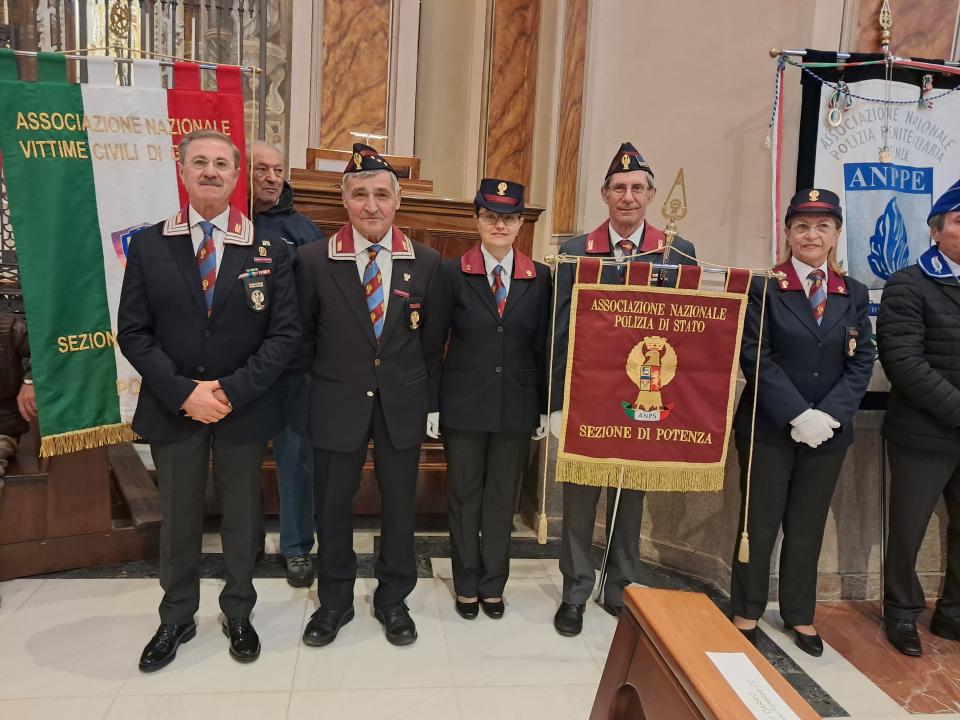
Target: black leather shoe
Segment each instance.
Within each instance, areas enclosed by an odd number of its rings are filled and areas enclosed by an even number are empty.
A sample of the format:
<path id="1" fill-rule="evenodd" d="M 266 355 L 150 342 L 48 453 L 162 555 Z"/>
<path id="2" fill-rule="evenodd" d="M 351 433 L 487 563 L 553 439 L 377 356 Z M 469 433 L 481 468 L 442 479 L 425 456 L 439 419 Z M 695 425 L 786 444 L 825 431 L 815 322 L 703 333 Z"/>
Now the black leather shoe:
<path id="1" fill-rule="evenodd" d="M 947 617 L 938 611 L 935 611 L 931 620 L 930 629 L 933 634 L 948 640 L 960 640 L 960 619 Z"/>
<path id="2" fill-rule="evenodd" d="M 915 620 L 906 620 L 886 619 L 885 624 L 885 631 L 888 640 L 899 652 L 907 656 L 918 657 L 922 655 L 922 649 Z"/>
<path id="3" fill-rule="evenodd" d="M 810 655 L 816 657 L 820 657 L 823 652 L 823 641 L 819 634 L 810 635 L 804 634 L 793 628 L 786 628 L 793 630 L 795 643 L 801 650 Z"/>
<path id="4" fill-rule="evenodd" d="M 154 635 L 145 647 L 141 655 L 139 663 L 139 669 L 144 672 L 153 672 L 167 665 L 175 658 L 178 646 L 194 638 L 196 634 L 196 625 L 194 621 L 178 625 L 166 623 L 161 623 Z"/>
<path id="5" fill-rule="evenodd" d="M 614 617 L 619 617 L 620 613 L 623 608 L 623 605 L 615 605 L 607 602 L 599 603 L 602 609 L 609 614 Z"/>
<path id="6" fill-rule="evenodd" d="M 758 626 L 753 626 L 755 627 L 747 629 L 743 628 L 737 628 L 740 633 L 755 647 L 757 646 L 758 638 Z"/>
<path id="7" fill-rule="evenodd" d="M 231 618 L 222 620 L 221 627 L 224 635 L 229 638 L 229 653 L 237 662 L 248 663 L 253 662 L 259 657 L 261 648 L 260 641 L 257 633 L 250 622 L 249 618 Z"/>
<path id="8" fill-rule="evenodd" d="M 485 599 L 481 599 L 482 609 L 487 616 L 493 619 L 499 619 L 503 617 L 505 612 L 505 604 L 502 598 L 498 601 L 492 601 Z"/>
<path id="9" fill-rule="evenodd" d="M 577 604 L 562 602 L 561 603 L 554 617 L 554 626 L 557 632 L 562 635 L 568 637 L 572 637 L 578 635 L 582 630 L 582 618 L 585 608 L 585 604 Z"/>
<path id="10" fill-rule="evenodd" d="M 314 581 L 315 575 L 315 570 L 309 555 L 298 555 L 284 558 L 286 568 L 286 576 L 288 584 L 293 587 L 310 587 Z"/>
<path id="11" fill-rule="evenodd" d="M 415 624 L 409 613 L 406 604 L 402 602 L 375 609 L 375 617 L 384 627 L 387 640 L 393 645 L 402 646 L 412 644 L 418 637 Z"/>
<path id="12" fill-rule="evenodd" d="M 351 621 L 354 617 L 354 610 L 352 606 L 347 611 L 338 611 L 326 608 L 320 607 L 313 614 L 307 624 L 302 637 L 303 643 L 309 646 L 316 647 L 326 646 L 335 640 L 341 627 Z"/>
<path id="13" fill-rule="evenodd" d="M 469 620 L 475 619 L 479 613 L 479 601 L 475 600 L 471 602 L 461 602 L 458 598 L 455 602 L 455 607 L 458 614 L 463 618 Z"/>

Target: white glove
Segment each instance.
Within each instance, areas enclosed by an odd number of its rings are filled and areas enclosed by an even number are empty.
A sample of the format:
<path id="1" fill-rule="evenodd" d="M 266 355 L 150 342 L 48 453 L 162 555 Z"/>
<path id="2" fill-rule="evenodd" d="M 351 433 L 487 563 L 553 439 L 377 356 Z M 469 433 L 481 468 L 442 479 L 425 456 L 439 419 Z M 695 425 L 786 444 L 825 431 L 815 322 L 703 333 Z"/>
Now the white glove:
<path id="1" fill-rule="evenodd" d="M 791 437 L 797 442 L 806 444 L 812 448 L 816 448 L 822 443 L 832 438 L 834 434 L 833 430 L 840 427 L 840 423 L 828 414 L 816 409 L 808 409 L 790 421 L 792 426 Z"/>
<path id="2" fill-rule="evenodd" d="M 440 416 L 439 412 L 432 412 L 427 414 L 426 429 L 426 435 L 434 439 L 438 439 L 440 435 Z"/>
<path id="3" fill-rule="evenodd" d="M 538 427 L 534 430 L 531 436 L 531 440 L 537 441 L 546 437 L 548 432 L 548 415 L 544 414 L 540 414 Z"/>
<path id="4" fill-rule="evenodd" d="M 552 411 L 549 416 L 549 421 L 550 431 L 553 436 L 559 440 L 562 428 L 562 411 Z"/>

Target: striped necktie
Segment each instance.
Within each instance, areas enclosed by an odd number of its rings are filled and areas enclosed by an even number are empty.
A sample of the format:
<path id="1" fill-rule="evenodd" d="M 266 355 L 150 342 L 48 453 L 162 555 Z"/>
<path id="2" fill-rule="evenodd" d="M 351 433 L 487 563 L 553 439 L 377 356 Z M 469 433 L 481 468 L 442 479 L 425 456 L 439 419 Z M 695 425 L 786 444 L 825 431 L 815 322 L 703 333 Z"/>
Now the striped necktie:
<path id="1" fill-rule="evenodd" d="M 214 224 L 208 221 L 200 221 L 199 225 L 203 233 L 203 239 L 196 255 L 196 260 L 201 280 L 201 287 L 207 310 L 207 316 L 211 317 L 217 271 L 216 260 L 216 250 L 213 238 Z"/>
<path id="2" fill-rule="evenodd" d="M 382 245 L 374 244 L 368 247 L 368 261 L 363 276 L 363 282 L 368 310 L 376 338 L 379 340 L 383 329 L 384 321 L 384 296 L 381 273 L 377 263 L 377 257 Z"/>
<path id="3" fill-rule="evenodd" d="M 812 281 L 810 288 L 808 297 L 811 308 L 818 325 L 821 324 L 824 313 L 827 300 L 827 293 L 825 283 L 825 274 L 821 269 L 816 269 L 809 273 L 807 277 Z"/>
<path id="4" fill-rule="evenodd" d="M 633 242 L 627 239 L 622 239 L 617 244 L 622 251 L 625 257 L 632 256 L 635 252 L 635 247 Z M 627 266 L 626 263 L 620 265 L 618 269 L 619 271 L 621 282 L 625 282 Z"/>
<path id="5" fill-rule="evenodd" d="M 492 269 L 493 277 L 493 282 L 491 288 L 499 314 L 502 318 L 505 308 L 505 304 L 507 299 L 507 292 L 502 279 L 502 275 L 504 268 L 498 264 Z"/>

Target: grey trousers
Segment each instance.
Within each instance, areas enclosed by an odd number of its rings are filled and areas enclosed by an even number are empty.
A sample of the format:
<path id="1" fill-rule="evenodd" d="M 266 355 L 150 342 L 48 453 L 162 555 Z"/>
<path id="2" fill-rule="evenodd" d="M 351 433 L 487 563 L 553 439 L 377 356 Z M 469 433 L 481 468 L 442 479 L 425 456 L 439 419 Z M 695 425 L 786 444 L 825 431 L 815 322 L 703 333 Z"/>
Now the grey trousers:
<path id="1" fill-rule="evenodd" d="M 563 526 L 561 539 L 560 569 L 563 576 L 563 602 L 582 604 L 589 600 L 595 581 L 595 573 L 591 556 L 591 550 L 597 505 L 602 488 L 565 482 L 563 489 Z M 616 495 L 616 488 L 607 488 L 606 516 L 607 540 L 610 547 L 604 593 L 604 602 L 616 606 L 623 605 L 623 589 L 639 577 L 639 539 L 643 510 L 644 491 L 622 490 L 613 537 L 609 533 Z"/>

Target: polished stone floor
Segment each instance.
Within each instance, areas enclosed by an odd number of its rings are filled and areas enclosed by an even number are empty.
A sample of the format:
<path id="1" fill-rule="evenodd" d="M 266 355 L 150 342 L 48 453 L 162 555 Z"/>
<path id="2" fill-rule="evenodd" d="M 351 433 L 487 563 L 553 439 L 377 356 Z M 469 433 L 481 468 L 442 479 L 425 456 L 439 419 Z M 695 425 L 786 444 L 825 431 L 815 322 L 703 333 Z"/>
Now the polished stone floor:
<path id="1" fill-rule="evenodd" d="M 443 535 L 418 537 L 420 580 L 409 601 L 421 637 L 412 647 L 390 647 L 372 615 L 370 600 L 375 581 L 367 577 L 356 582 L 356 618 L 328 648 L 307 648 L 298 641 L 303 627 L 316 605 L 316 592 L 288 587 L 276 562 L 269 554 L 258 570 L 259 599 L 253 620 L 263 640 L 263 656 L 253 665 L 240 665 L 230 659 L 218 625 L 219 547 L 215 536 L 207 536 L 197 638 L 182 647 L 173 665 L 147 676 L 135 667 L 141 647 L 155 628 L 160 593 L 154 563 L 140 563 L 0 583 L 0 719 L 47 719 L 254 718 L 472 720 L 587 719 L 615 626 L 615 620 L 591 603 L 579 638 L 562 638 L 553 631 L 550 620 L 560 597 L 561 580 L 553 546 L 540 547 L 530 538 L 517 538 L 512 562 L 505 619 L 464 621 L 454 612 L 448 553 Z M 820 607 L 817 618 L 828 644 L 823 658 L 809 658 L 793 646 L 772 608 L 762 622 L 761 650 L 823 717 L 888 718 L 907 717 L 960 718 L 960 692 L 930 681 L 930 665 L 911 664 L 872 637 L 868 611 L 842 603 Z M 692 580 L 652 565 L 644 568 L 644 585 L 706 591 L 723 607 L 723 598 Z M 359 532 L 356 539 L 362 574 L 369 576 L 377 540 L 374 532 Z M 949 674 L 960 655 L 960 643 L 944 643 L 937 668 Z M 940 704 L 922 705 L 918 698 L 933 694 Z M 888 666 L 888 678 L 877 677 L 875 668 Z M 267 540 L 267 553 L 275 551 L 276 536 Z M 890 677 L 899 681 L 901 692 L 889 684 Z"/>

